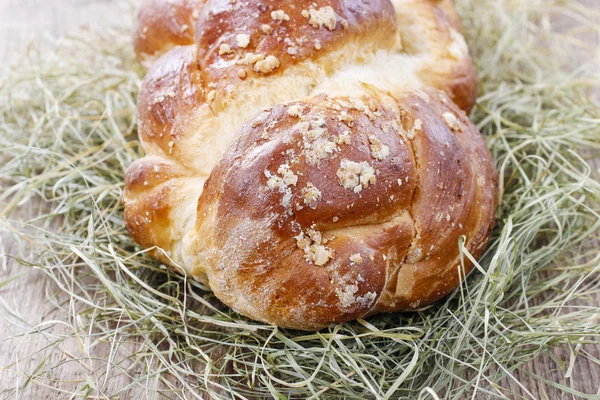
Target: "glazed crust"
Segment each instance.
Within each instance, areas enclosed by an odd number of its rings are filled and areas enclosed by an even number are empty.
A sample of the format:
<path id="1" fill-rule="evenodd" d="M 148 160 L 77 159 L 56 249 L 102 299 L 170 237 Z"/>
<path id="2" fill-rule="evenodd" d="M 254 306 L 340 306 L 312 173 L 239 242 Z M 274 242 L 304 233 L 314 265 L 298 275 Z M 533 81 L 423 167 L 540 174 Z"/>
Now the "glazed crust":
<path id="1" fill-rule="evenodd" d="M 137 56 L 146 66 L 150 66 L 157 57 L 165 53 L 172 48 L 178 46 L 190 45 L 194 44 L 195 24 L 206 0 L 145 0 L 138 13 L 134 36 L 134 44 Z"/>
<path id="2" fill-rule="evenodd" d="M 368 0 L 315 2 L 147 0 L 140 9 L 135 44 L 140 59 L 151 64 L 139 95 L 140 139 L 148 155 L 132 164 L 126 176 L 124 200 L 127 226 L 134 239 L 157 258 L 178 271 L 206 283 L 223 302 L 250 318 L 290 328 L 312 330 L 375 313 L 414 309 L 440 299 L 454 289 L 472 266 L 467 262 L 460 274 L 459 238 L 474 257 L 481 256 L 494 224 L 497 193 L 497 174 L 484 140 L 465 114 L 475 102 L 477 81 L 451 0 Z"/>

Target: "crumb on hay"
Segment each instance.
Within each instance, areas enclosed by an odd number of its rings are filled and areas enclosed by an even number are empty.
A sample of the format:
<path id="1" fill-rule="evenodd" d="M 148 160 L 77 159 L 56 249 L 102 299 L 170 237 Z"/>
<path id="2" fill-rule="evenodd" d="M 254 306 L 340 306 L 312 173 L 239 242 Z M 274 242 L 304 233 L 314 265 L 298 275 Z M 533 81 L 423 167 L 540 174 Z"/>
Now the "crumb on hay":
<path id="1" fill-rule="evenodd" d="M 261 31 L 266 34 L 270 34 L 272 31 L 273 30 L 271 26 L 267 24 L 263 24 L 262 26 L 261 24 Z"/>

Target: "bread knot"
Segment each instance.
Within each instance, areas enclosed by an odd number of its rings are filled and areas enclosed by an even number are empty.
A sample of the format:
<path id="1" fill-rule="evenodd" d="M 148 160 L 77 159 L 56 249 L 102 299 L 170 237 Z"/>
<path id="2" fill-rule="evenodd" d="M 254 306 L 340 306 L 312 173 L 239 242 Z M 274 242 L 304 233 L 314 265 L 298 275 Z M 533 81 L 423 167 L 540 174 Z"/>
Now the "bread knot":
<path id="1" fill-rule="evenodd" d="M 310 330 L 376 313 L 419 308 L 449 294 L 472 267 L 469 262 L 461 266 L 458 242 L 463 236 L 466 249 L 477 258 L 483 252 L 494 224 L 497 193 L 497 174 L 483 138 L 465 114 L 474 104 L 477 81 L 452 1 L 417 0 L 324 1 L 319 2 L 147 0 L 140 9 L 135 43 L 139 58 L 150 67 L 139 95 L 140 139 L 147 155 L 129 167 L 124 196 L 127 227 L 140 246 L 157 248 L 152 255 L 184 274 L 206 283 L 223 302 L 250 318 L 290 328 Z"/>

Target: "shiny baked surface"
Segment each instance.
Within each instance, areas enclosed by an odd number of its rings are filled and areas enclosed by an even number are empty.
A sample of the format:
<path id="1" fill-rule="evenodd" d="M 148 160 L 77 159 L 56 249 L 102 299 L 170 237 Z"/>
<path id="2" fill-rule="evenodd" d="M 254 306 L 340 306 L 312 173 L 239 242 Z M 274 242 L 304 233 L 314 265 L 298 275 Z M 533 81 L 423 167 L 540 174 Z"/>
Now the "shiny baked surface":
<path id="1" fill-rule="evenodd" d="M 148 155 L 130 166 L 124 198 L 128 228 L 136 241 L 145 247 L 161 247 L 154 255 L 177 270 L 207 283 L 222 301 L 248 317 L 290 328 L 313 329 L 373 313 L 417 308 L 445 296 L 459 284 L 459 236 L 466 236 L 465 246 L 476 258 L 482 253 L 494 223 L 498 177 L 482 137 L 465 114 L 475 102 L 477 80 L 451 1 L 358 1 L 288 2 L 147 0 L 140 10 L 135 43 L 139 58 L 150 67 L 139 97 L 140 138 Z"/>

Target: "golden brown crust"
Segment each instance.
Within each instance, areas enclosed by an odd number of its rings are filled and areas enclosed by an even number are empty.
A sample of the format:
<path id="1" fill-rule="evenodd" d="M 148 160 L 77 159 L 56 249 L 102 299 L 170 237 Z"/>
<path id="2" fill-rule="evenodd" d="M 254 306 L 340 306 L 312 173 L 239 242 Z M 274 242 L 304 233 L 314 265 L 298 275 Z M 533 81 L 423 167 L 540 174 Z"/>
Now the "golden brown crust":
<path id="1" fill-rule="evenodd" d="M 417 308 L 443 297 L 459 283 L 459 237 L 466 236 L 465 248 L 477 257 L 482 253 L 493 225 L 497 191 L 497 178 L 492 159 L 481 137 L 464 113 L 475 101 L 477 80 L 451 0 L 327 0 L 317 4 L 304 0 L 296 2 L 208 0 L 146 0 L 140 14 L 135 46 L 141 61 L 157 58 L 145 77 L 139 99 L 140 139 L 148 156 L 134 163 L 127 173 L 124 198 L 126 224 L 135 241 L 148 248 L 156 246 L 152 254 L 171 267 L 207 284 L 221 300 L 248 317 L 295 329 L 314 329 L 376 313 Z"/>
<path id="2" fill-rule="evenodd" d="M 394 38 L 388 34 L 394 29 L 395 21 L 394 9 L 389 1 L 381 0 L 373 0 L 361 2 L 350 2 L 339 0 L 322 0 L 317 7 L 312 0 L 305 0 L 286 3 L 272 0 L 257 0 L 232 3 L 228 0 L 208 0 L 199 19 L 196 37 L 200 67 L 205 73 L 205 82 L 213 82 L 246 79 L 255 75 L 263 75 L 273 73 L 283 73 L 288 67 L 304 60 L 319 57 L 321 53 L 333 51 L 346 42 L 359 40 L 367 35 L 373 47 L 390 47 Z M 257 57 L 262 58 L 272 57 L 276 61 L 276 65 L 269 65 L 262 60 L 254 62 Z"/>
<path id="3" fill-rule="evenodd" d="M 444 96 L 431 91 L 411 93 L 398 99 L 405 105 L 404 129 L 415 132 L 412 144 L 418 167 L 419 183 L 413 201 L 411 214 L 415 223 L 416 235 L 404 263 L 389 281 L 390 300 L 379 304 L 374 311 L 387 311 L 416 308 L 442 298 L 459 284 L 458 268 L 460 264 L 457 244 L 461 235 L 466 237 L 465 248 L 476 258 L 482 254 L 495 221 L 496 200 L 498 181 L 492 158 L 480 134 L 463 112 Z M 472 264 L 466 262 L 465 273 L 471 272 Z"/>
<path id="4" fill-rule="evenodd" d="M 388 97 L 359 99 L 317 97 L 308 102 L 298 102 L 274 107 L 243 127 L 235 143 L 216 166 L 199 201 L 196 235 L 204 239 L 197 244 L 199 253 L 210 254 L 205 260 L 211 285 L 217 296 L 243 314 L 281 326 L 300 329 L 317 329 L 333 322 L 347 321 L 366 314 L 415 308 L 441 298 L 458 284 L 458 240 L 461 235 L 467 236 L 466 247 L 476 258 L 480 255 L 494 222 L 495 198 L 497 179 L 489 152 L 476 129 L 456 106 L 444 95 L 435 90 L 409 91 L 394 104 Z M 348 187 L 338 172 L 347 161 L 367 166 L 374 179 L 365 185 Z M 318 249 L 328 252 L 325 264 L 310 258 Z M 313 204 L 306 201 L 306 188 L 316 189 L 319 194 Z M 311 243 L 308 249 L 299 241 L 305 238 Z M 299 106 L 301 117 L 288 115 L 290 109 L 295 116 Z M 333 151 L 321 153 L 322 147 Z M 255 242 L 245 238 L 262 238 Z"/>
<path id="5" fill-rule="evenodd" d="M 189 127 L 190 114 L 193 109 L 204 102 L 205 94 L 196 61 L 196 50 L 191 46 L 177 47 L 151 65 L 143 82 L 138 99 L 138 107 L 140 118 L 139 130 L 140 138 L 145 145 L 163 154 L 172 154 L 177 137 L 182 136 Z"/>
<path id="6" fill-rule="evenodd" d="M 386 108 L 372 99 L 329 98 L 323 95 L 307 101 L 275 106 L 244 126 L 235 143 L 216 166 L 199 201 L 197 235 L 208 239 L 199 243 L 200 251 L 212 254 L 205 262 L 213 267 L 208 272 L 213 290 L 239 311 L 256 319 L 298 329 L 316 329 L 331 323 L 351 320 L 368 312 L 385 286 L 386 275 L 381 266 L 388 249 L 379 246 L 385 242 L 399 255 L 405 252 L 413 236 L 412 223 L 407 213 L 416 184 L 415 163 L 409 146 L 398 130 L 400 120 L 393 103 Z M 366 165 L 376 183 L 351 182 L 351 189 L 339 175 L 341 162 Z M 321 265 L 322 260 L 311 260 L 312 252 L 327 251 L 333 257 Z M 239 233 L 254 238 L 263 236 L 265 240 L 236 242 Z M 351 261 L 352 255 L 360 255 L 360 262 Z M 203 249 L 205 242 L 211 242 L 210 249 Z M 257 263 L 262 272 L 256 274 Z"/>
<path id="7" fill-rule="evenodd" d="M 449 68 L 450 73 L 442 78 L 448 82 L 438 87 L 450 96 L 453 102 L 466 112 L 469 113 L 477 98 L 477 91 L 478 85 L 476 69 L 468 57 L 459 57 L 453 49 L 450 53 L 450 57 L 457 60 L 453 66 Z M 449 0 L 439 2 L 438 8 L 434 11 L 437 21 L 439 38 L 443 38 L 443 43 L 450 48 L 466 46 L 462 37 L 462 31 L 459 18 L 453 6 Z M 444 76 L 448 73 L 444 71 Z M 456 36 L 457 32 L 460 36 Z"/>
<path id="8" fill-rule="evenodd" d="M 195 22 L 206 0 L 144 0 L 139 10 L 134 36 L 134 47 L 139 59 L 149 66 L 157 58 L 175 46 L 189 45 L 194 44 Z"/>
<path id="9" fill-rule="evenodd" d="M 458 17 L 452 1 L 420 0 L 396 0 L 398 18 L 401 22 L 399 26 L 407 52 L 416 56 L 427 54 L 432 55 L 425 59 L 419 76 L 425 85 L 442 90 L 462 109 L 469 112 L 474 104 L 477 96 L 477 78 L 476 71 L 468 54 L 468 49 L 463 37 Z"/>
<path id="10" fill-rule="evenodd" d="M 123 198 L 125 209 L 125 219 L 128 231 L 137 243 L 146 248 L 157 247 L 166 251 L 151 251 L 153 256 L 168 264 L 174 264 L 169 258 L 169 253 L 181 239 L 194 223 L 193 215 L 197 199 L 201 192 L 204 178 L 196 176 L 190 176 L 189 171 L 177 164 L 162 157 L 148 156 L 134 162 L 127 171 L 125 182 L 125 192 Z"/>

